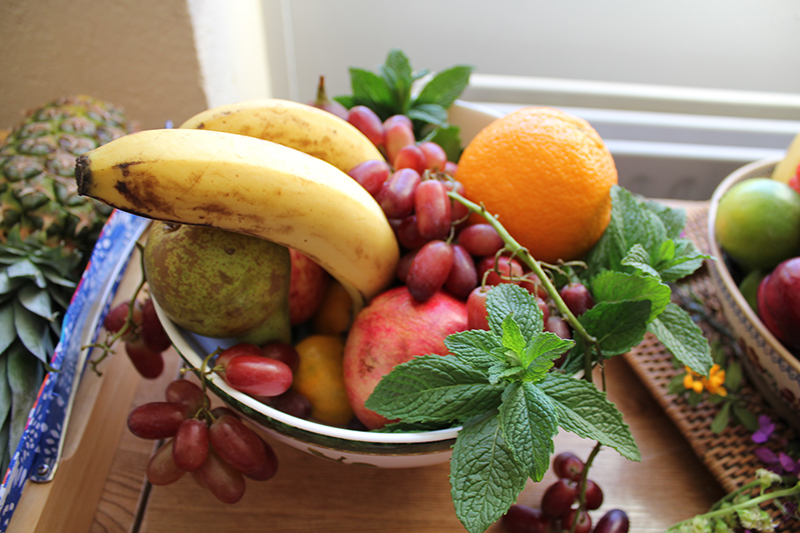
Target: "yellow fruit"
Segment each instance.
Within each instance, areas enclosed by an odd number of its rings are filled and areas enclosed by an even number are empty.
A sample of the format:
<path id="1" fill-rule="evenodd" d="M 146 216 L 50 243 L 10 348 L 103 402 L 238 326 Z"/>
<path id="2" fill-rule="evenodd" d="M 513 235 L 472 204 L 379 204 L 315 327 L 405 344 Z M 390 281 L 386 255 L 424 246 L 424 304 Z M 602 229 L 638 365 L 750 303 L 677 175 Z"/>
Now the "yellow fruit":
<path id="1" fill-rule="evenodd" d="M 312 335 L 298 343 L 295 347 L 300 357 L 300 362 L 297 370 L 294 374 L 292 388 L 307 398 L 312 405 L 312 417 L 325 424 L 343 426 L 353 418 L 353 412 L 346 394 L 343 376 L 343 360 L 344 343 L 340 336 L 332 335 Z"/>
<path id="2" fill-rule="evenodd" d="M 480 132 L 466 147 L 458 163 L 456 179 L 464 184 L 467 198 L 485 206 L 523 247 L 527 248 L 535 259 L 551 263 L 578 259 L 591 249 L 603 233 L 610 220 L 611 207 L 610 188 L 619 181 L 613 158 L 599 135 L 585 120 L 555 109 L 543 107 L 531 107 L 518 110 L 494 121 Z"/>
<path id="3" fill-rule="evenodd" d="M 334 280 L 329 285 L 322 304 L 312 319 L 312 327 L 314 332 L 319 334 L 334 335 L 340 335 L 346 332 L 349 328 L 352 322 L 352 303 L 350 297 L 341 284 Z"/>
<path id="4" fill-rule="evenodd" d="M 800 164 L 800 132 L 793 139 L 789 146 L 783 159 L 778 162 L 775 167 L 771 176 L 774 179 L 786 183 L 796 174 L 797 169 Z"/>

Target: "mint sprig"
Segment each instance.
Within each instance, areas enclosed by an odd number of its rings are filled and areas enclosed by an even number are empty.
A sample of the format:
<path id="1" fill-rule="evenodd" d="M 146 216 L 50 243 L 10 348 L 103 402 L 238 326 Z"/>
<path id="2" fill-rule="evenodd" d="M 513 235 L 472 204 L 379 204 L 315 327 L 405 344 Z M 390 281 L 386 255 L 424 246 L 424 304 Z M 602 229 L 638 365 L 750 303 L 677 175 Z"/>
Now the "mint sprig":
<path id="1" fill-rule="evenodd" d="M 618 450 L 626 458 L 639 461 L 639 453 L 629 429 L 615 405 L 591 383 L 552 371 L 554 360 L 573 344 L 543 330 L 543 316 L 533 296 L 516 285 L 504 284 L 491 289 L 486 300 L 490 331 L 472 330 L 449 335 L 445 341 L 451 355 L 432 355 L 418 356 L 396 367 L 380 381 L 365 406 L 390 419 L 400 418 L 410 422 L 433 422 L 448 420 L 462 424 L 451 458 L 451 487 L 457 515 L 470 533 L 484 531 L 510 507 L 529 478 L 539 482 L 547 470 L 554 447 L 553 440 L 559 427 Z M 643 313 L 649 315 L 649 304 Z"/>
<path id="2" fill-rule="evenodd" d="M 461 142 L 458 135 L 459 128 L 448 124 L 448 109 L 468 85 L 472 66 L 458 65 L 430 74 L 428 70 L 414 71 L 407 56 L 400 50 L 394 49 L 389 52 L 384 64 L 379 66 L 376 72 L 358 68 L 349 68 L 352 94 L 333 98 L 349 109 L 357 105 L 369 106 L 383 121 L 393 115 L 402 114 L 411 118 L 416 140 L 431 140 L 443 146 L 451 161 L 457 161 L 461 151 Z"/>

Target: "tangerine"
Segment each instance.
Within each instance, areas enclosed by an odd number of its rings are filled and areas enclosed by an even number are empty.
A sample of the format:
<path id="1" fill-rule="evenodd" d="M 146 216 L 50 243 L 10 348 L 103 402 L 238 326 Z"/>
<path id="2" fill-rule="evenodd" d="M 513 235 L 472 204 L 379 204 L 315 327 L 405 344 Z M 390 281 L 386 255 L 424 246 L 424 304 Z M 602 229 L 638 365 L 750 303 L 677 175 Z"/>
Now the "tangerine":
<path id="1" fill-rule="evenodd" d="M 580 259 L 598 241 L 610 221 L 611 211 L 610 189 L 619 179 L 612 155 L 596 130 L 585 120 L 557 109 L 546 107 L 525 107 L 495 120 L 476 135 L 467 145 L 458 163 L 456 179 L 464 185 L 467 199 L 484 206 L 535 259 L 550 263 Z M 473 221 L 484 220 L 477 215 L 473 215 Z"/>

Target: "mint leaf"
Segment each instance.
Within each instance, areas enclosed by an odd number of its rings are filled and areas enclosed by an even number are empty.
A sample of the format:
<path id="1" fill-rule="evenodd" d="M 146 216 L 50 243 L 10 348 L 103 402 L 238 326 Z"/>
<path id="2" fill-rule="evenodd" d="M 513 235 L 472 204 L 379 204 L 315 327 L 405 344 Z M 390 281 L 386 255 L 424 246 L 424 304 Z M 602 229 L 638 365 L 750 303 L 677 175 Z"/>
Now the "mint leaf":
<path id="1" fill-rule="evenodd" d="M 436 104 L 423 104 L 410 108 L 405 114 L 414 121 L 432 124 L 442 127 L 447 125 L 448 114 L 446 109 Z M 415 126 L 415 132 L 420 129 L 417 124 Z"/>
<path id="2" fill-rule="evenodd" d="M 393 104 L 393 95 L 389 87 L 384 79 L 376 74 L 366 70 L 351 67 L 350 72 L 354 105 L 364 105 L 371 108 L 383 119 L 387 118 L 392 114 Z"/>
<path id="3" fill-rule="evenodd" d="M 707 340 L 703 335 L 702 330 L 696 325 L 687 312 L 674 303 L 670 303 L 660 315 L 648 325 L 648 330 L 656 336 L 659 340 L 675 357 L 679 361 L 701 375 L 708 375 L 713 362 L 711 355 L 711 349 Z"/>
<path id="4" fill-rule="evenodd" d="M 445 339 L 445 345 L 452 354 L 463 362 L 482 372 L 488 372 L 490 368 L 498 362 L 504 360 L 502 344 L 499 337 L 490 331 L 480 330 L 469 330 L 449 335 Z"/>
<path id="5" fill-rule="evenodd" d="M 606 394 L 587 381 L 551 372 L 539 387 L 553 403 L 558 419 L 559 426 L 584 438 L 595 440 L 601 444 L 615 449 L 625 458 L 635 461 L 641 461 L 640 453 L 627 424 L 623 422 L 622 415 L 614 404 L 608 400 Z"/>
<path id="6" fill-rule="evenodd" d="M 559 358 L 561 354 L 570 349 L 575 342 L 569 339 L 562 339 L 555 334 L 550 332 L 544 332 L 529 341 L 525 349 L 521 362 L 526 371 L 522 375 L 522 380 L 536 383 L 542 380 L 547 373 L 552 367 L 555 360 Z"/>
<path id="7" fill-rule="evenodd" d="M 549 466 L 549 459 L 554 450 L 553 438 L 558 430 L 558 422 L 554 408 L 548 397 L 532 383 L 512 383 L 505 389 L 499 411 L 499 421 L 505 441 L 514 454 L 518 463 L 526 466 L 528 475 L 536 482 L 541 481 Z"/>
<path id="8" fill-rule="evenodd" d="M 612 271 L 603 271 L 591 281 L 591 292 L 596 302 L 608 301 L 615 302 L 626 300 L 649 300 L 651 304 L 649 322 L 661 313 L 670 301 L 671 289 L 657 277 L 640 274 L 634 274 Z"/>
<path id="9" fill-rule="evenodd" d="M 650 265 L 650 254 L 645 247 L 637 243 L 632 246 L 621 262 L 621 265 L 631 267 L 633 270 L 647 275 L 660 277 L 657 270 Z"/>
<path id="10" fill-rule="evenodd" d="M 427 84 L 421 90 L 414 102 L 414 107 L 423 104 L 435 104 L 444 108 L 450 107 L 469 84 L 470 75 L 472 71 L 472 67 L 463 65 L 457 65 L 441 71 L 437 72 Z"/>
<path id="11" fill-rule="evenodd" d="M 436 128 L 421 140 L 434 142 L 442 147 L 446 152 L 448 160 L 454 162 L 458 161 L 462 152 L 462 142 L 459 134 L 460 128 L 449 125 L 448 126 Z"/>
<path id="12" fill-rule="evenodd" d="M 704 260 L 710 256 L 702 253 L 690 239 L 676 239 L 673 241 L 666 241 L 672 244 L 670 248 L 671 254 L 664 253 L 655 264 L 655 266 L 663 280 L 668 283 L 675 282 L 692 273 L 702 266 Z"/>
<path id="13" fill-rule="evenodd" d="M 543 331 L 543 314 L 534 298 L 530 293 L 516 285 L 503 283 L 494 287 L 488 292 L 486 304 L 488 319 L 491 331 L 500 337 L 503 331 L 502 325 L 507 316 L 512 315 L 517 323 L 522 334 L 527 338 L 535 337 Z"/>
<path id="14" fill-rule="evenodd" d="M 519 326 L 513 318 L 513 315 L 508 315 L 501 324 L 502 332 L 501 342 L 507 353 L 511 352 L 511 358 L 517 362 L 520 362 L 520 356 L 525 351 L 526 345 L 526 340 L 520 330 Z"/>
<path id="15" fill-rule="evenodd" d="M 379 70 L 389 89 L 393 97 L 393 108 L 400 113 L 407 112 L 411 93 L 412 84 L 414 80 L 410 63 L 408 59 L 402 51 L 394 49 L 389 52 L 384 65 L 380 66 Z"/>
<path id="16" fill-rule="evenodd" d="M 647 330 L 647 325 L 650 315 L 651 304 L 649 300 L 626 300 L 618 302 L 601 301 L 578 318 L 590 335 L 597 339 L 602 353 L 606 358 L 625 353 L 642 341 Z"/>
<path id="17" fill-rule="evenodd" d="M 642 206 L 657 215 L 665 227 L 667 237 L 671 239 L 675 239 L 679 237 L 683 231 L 686 221 L 686 211 L 681 208 L 672 208 L 661 203 L 651 200 L 645 200 L 642 204 Z"/>
<path id="18" fill-rule="evenodd" d="M 482 416 L 468 420 L 460 430 L 454 446 L 450 466 L 451 495 L 455 508 L 456 515 L 469 533 L 482 533 L 501 517 L 516 500 L 519 494 L 524 488 L 528 478 L 526 470 L 516 461 L 512 451 L 504 439 L 496 411 L 492 411 Z"/>
<path id="19" fill-rule="evenodd" d="M 502 387 L 490 385 L 485 375 L 452 356 L 427 355 L 416 357 L 405 363 L 398 365 L 388 374 L 382 378 L 365 403 L 366 407 L 390 419 L 401 419 L 406 423 L 461 420 L 484 413 L 498 406 L 502 392 Z"/>

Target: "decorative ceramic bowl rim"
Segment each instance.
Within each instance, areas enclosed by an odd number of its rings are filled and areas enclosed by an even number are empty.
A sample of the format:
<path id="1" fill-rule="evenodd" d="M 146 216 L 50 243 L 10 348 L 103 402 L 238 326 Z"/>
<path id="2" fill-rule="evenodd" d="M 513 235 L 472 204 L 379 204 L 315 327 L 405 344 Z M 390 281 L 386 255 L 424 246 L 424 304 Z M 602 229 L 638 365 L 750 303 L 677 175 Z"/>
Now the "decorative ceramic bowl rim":
<path id="1" fill-rule="evenodd" d="M 454 439 L 460 429 L 460 426 L 440 430 L 397 433 L 384 433 L 355 430 L 337 427 L 295 417 L 267 405 L 231 387 L 216 373 L 206 374 L 206 382 L 212 391 L 217 391 L 263 416 L 310 433 L 351 441 L 385 444 L 411 444 L 435 442 Z M 153 300 L 155 309 L 175 349 L 192 370 L 199 371 L 204 359 L 185 337 L 194 335 L 178 327 L 166 314 L 154 297 Z M 225 340 L 220 340 L 219 345 L 226 346 Z"/>
<path id="2" fill-rule="evenodd" d="M 714 258 L 710 261 L 712 267 L 717 273 L 741 312 L 785 362 L 789 364 L 794 371 L 800 373 L 800 363 L 767 328 L 745 299 L 724 263 L 722 251 L 717 243 L 715 232 L 715 220 L 720 199 L 734 184 L 745 179 L 744 176 L 758 177 L 760 171 L 767 171 L 778 162 L 781 158 L 769 158 L 750 163 L 734 171 L 719 184 L 712 195 L 708 215 L 708 234 L 710 253 Z M 768 172 L 764 172 L 763 177 L 769 177 Z"/>

